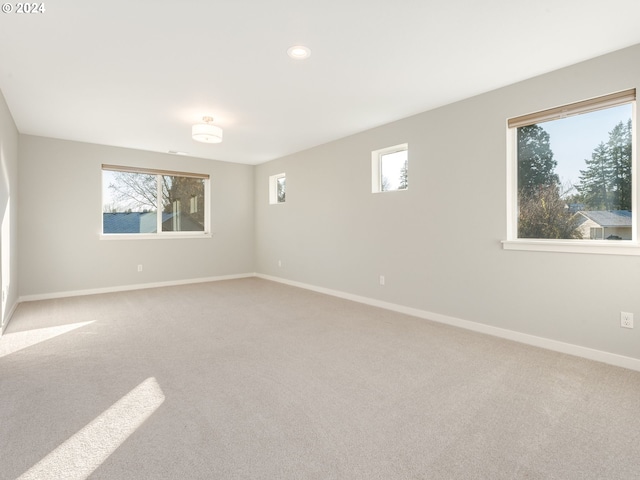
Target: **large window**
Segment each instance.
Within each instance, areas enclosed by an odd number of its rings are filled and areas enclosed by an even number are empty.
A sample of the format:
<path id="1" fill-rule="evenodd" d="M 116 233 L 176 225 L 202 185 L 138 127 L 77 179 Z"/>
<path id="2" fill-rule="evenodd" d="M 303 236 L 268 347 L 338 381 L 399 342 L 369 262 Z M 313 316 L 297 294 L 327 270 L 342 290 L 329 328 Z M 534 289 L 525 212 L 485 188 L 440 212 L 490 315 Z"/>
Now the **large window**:
<path id="1" fill-rule="evenodd" d="M 402 144 L 378 150 L 372 152 L 372 193 L 402 190 L 408 189 L 408 144 Z"/>
<path id="2" fill-rule="evenodd" d="M 136 234 L 159 235 L 174 235 L 178 233 L 195 235 L 208 233 L 208 206 L 209 176 L 201 174 L 142 169 L 110 165 L 102 165 L 103 198 L 103 211 L 102 216 L 103 234 L 111 235 Z"/>
<path id="3" fill-rule="evenodd" d="M 635 89 L 634 89 L 508 120 L 511 145 L 511 167 L 509 240 L 610 241 L 619 240 L 636 241 L 634 220 L 637 184 L 635 176 L 634 132 Z"/>

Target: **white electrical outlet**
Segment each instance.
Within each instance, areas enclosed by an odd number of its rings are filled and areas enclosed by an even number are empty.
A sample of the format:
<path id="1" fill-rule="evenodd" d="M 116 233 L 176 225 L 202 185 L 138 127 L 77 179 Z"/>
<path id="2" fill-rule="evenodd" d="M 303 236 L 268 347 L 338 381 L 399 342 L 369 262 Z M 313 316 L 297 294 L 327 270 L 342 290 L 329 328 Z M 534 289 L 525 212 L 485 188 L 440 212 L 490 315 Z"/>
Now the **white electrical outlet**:
<path id="1" fill-rule="evenodd" d="M 282 261 L 280 260 L 278 260 L 278 267 L 282 267 Z"/>
<path id="2" fill-rule="evenodd" d="M 138 265 L 137 267 L 137 271 L 140 272 L 142 272 L 143 268 L 143 266 L 142 265 Z"/>
<path id="3" fill-rule="evenodd" d="M 634 328 L 633 313 L 625 312 L 621 312 L 620 317 L 620 323 L 621 327 L 626 328 Z"/>
<path id="4" fill-rule="evenodd" d="M 385 279 L 384 275 L 380 275 L 379 278 L 379 284 L 382 286 L 386 285 L 385 284 Z"/>

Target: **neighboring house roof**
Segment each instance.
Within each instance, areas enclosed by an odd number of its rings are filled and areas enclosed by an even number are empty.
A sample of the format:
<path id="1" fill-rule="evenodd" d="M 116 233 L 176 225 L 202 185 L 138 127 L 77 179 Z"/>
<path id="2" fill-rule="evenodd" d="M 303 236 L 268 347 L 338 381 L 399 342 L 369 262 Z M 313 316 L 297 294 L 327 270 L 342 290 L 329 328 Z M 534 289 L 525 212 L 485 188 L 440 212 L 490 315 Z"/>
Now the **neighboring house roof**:
<path id="1" fill-rule="evenodd" d="M 156 231 L 155 212 L 118 212 L 116 213 L 103 213 L 103 233 L 152 233 Z"/>
<path id="2" fill-rule="evenodd" d="M 603 227 L 632 227 L 632 221 L 631 212 L 627 210 L 613 210 L 611 211 L 581 211 L 577 212 L 586 218 L 598 224 Z"/>
<path id="3" fill-rule="evenodd" d="M 107 234 L 112 233 L 120 234 L 135 233 L 156 233 L 156 212 L 127 212 L 103 213 L 103 214 L 103 233 Z M 183 231 L 203 231 L 204 227 L 188 215 L 183 215 L 181 219 L 181 226 Z M 162 212 L 162 218 L 163 224 L 169 228 L 164 228 L 165 231 L 171 231 L 171 225 L 167 224 L 174 217 L 174 213 L 166 213 Z"/>

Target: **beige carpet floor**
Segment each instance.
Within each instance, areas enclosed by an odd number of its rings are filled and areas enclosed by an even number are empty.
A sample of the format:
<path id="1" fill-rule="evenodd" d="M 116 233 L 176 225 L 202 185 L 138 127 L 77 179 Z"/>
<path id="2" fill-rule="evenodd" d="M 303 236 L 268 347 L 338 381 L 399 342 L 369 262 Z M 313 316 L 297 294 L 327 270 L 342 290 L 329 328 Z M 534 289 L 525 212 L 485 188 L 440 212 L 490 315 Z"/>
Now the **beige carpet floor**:
<path id="1" fill-rule="evenodd" d="M 197 479 L 640 479 L 640 373 L 531 347 L 259 279 L 247 279 L 24 303 L 20 305 L 0 342 L 0 478 Z"/>

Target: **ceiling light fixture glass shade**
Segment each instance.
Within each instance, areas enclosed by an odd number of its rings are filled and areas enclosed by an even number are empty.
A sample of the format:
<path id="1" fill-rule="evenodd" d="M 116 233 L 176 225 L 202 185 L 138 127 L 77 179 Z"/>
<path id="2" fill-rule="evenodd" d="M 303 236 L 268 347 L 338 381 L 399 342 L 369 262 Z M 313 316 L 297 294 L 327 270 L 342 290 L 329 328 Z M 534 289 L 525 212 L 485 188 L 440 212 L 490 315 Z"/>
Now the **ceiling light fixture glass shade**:
<path id="1" fill-rule="evenodd" d="M 202 118 L 204 123 L 198 124 L 192 126 L 192 138 L 197 141 L 205 143 L 218 143 L 222 142 L 223 132 L 221 128 L 212 124 L 214 118 L 206 116 Z"/>

